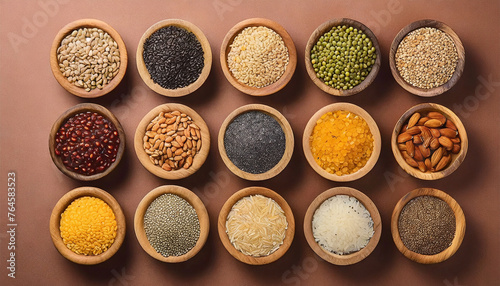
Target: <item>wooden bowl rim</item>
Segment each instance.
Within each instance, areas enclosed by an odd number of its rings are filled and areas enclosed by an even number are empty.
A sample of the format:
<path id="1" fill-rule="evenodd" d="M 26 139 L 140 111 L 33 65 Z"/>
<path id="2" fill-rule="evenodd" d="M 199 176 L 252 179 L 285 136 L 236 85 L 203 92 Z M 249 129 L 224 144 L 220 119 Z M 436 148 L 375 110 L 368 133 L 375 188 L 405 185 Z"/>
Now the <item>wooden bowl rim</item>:
<path id="1" fill-rule="evenodd" d="M 232 111 L 225 119 L 220 128 L 218 136 L 218 147 L 220 156 L 227 167 L 232 173 L 244 179 L 252 181 L 260 181 L 269 179 L 279 174 L 288 164 L 292 157 L 294 146 L 294 140 L 293 131 L 287 119 L 277 110 L 269 106 L 261 104 L 249 104 L 240 107 Z M 271 169 L 263 173 L 255 174 L 244 171 L 238 168 L 228 157 L 224 146 L 224 139 L 226 130 L 230 123 L 232 123 L 237 116 L 250 111 L 257 111 L 265 113 L 275 119 L 281 127 L 285 135 L 285 149 L 281 160 Z"/>
<path id="2" fill-rule="evenodd" d="M 79 19 L 64 26 L 56 35 L 52 43 L 50 54 L 50 63 L 52 72 L 55 78 L 62 87 L 74 95 L 84 98 L 94 98 L 102 96 L 112 91 L 122 80 L 126 72 L 128 59 L 127 49 L 119 33 L 112 27 L 108 24 L 100 20 L 94 19 Z M 96 88 L 88 92 L 83 88 L 77 87 L 69 82 L 66 77 L 64 77 L 59 69 L 59 63 L 57 57 L 57 52 L 62 40 L 74 30 L 79 29 L 80 28 L 98 28 L 108 33 L 114 40 L 117 44 L 120 52 L 120 67 L 117 75 L 101 89 Z"/>
<path id="3" fill-rule="evenodd" d="M 305 156 L 310 166 L 321 176 L 331 181 L 342 182 L 354 181 L 366 175 L 375 165 L 379 157 L 381 150 L 381 137 L 379 129 L 374 119 L 370 115 L 369 113 L 359 106 L 350 103 L 338 102 L 325 106 L 316 112 L 309 120 L 304 130 L 302 143 Z M 309 139 L 318 119 L 328 112 L 338 111 L 339 110 L 343 110 L 351 112 L 363 118 L 367 122 L 373 137 L 373 149 L 372 154 L 366 163 L 365 166 L 356 172 L 351 174 L 339 176 L 335 174 L 329 173 L 318 165 L 314 159 L 311 152 Z"/>
<path id="4" fill-rule="evenodd" d="M 463 240 L 465 234 L 466 224 L 464 212 L 458 203 L 448 194 L 440 190 L 432 188 L 418 188 L 408 193 L 399 200 L 393 211 L 391 219 L 391 229 L 393 240 L 397 248 L 404 256 L 413 261 L 423 264 L 432 264 L 441 262 L 446 260 L 456 252 L 460 246 Z M 425 255 L 414 252 L 408 249 L 403 243 L 399 234 L 399 228 L 398 226 L 400 213 L 409 201 L 420 196 L 432 196 L 440 199 L 446 202 L 454 212 L 456 221 L 456 229 L 455 236 L 450 247 L 437 254 L 431 255 Z"/>
<path id="5" fill-rule="evenodd" d="M 182 19 L 166 19 L 158 22 L 149 27 L 142 36 L 138 44 L 136 55 L 136 64 L 140 76 L 146 85 L 155 92 L 168 97 L 179 97 L 187 95 L 195 91 L 200 88 L 209 76 L 212 64 L 212 53 L 209 41 L 208 40 L 202 30 L 192 23 Z M 173 89 L 166 89 L 153 81 L 146 67 L 143 56 L 144 46 L 145 41 L 155 32 L 160 29 L 169 26 L 175 26 L 186 30 L 194 34 L 200 43 L 204 52 L 204 66 L 197 80 L 193 82 L 189 85 L 181 88 Z"/>
<path id="6" fill-rule="evenodd" d="M 242 262 L 251 265 L 263 265 L 271 263 L 282 257 L 290 247 L 294 237 L 295 229 L 295 222 L 292 210 L 284 198 L 277 193 L 268 188 L 256 186 L 252 186 L 240 190 L 230 196 L 221 208 L 218 219 L 218 232 L 222 243 L 226 249 L 233 257 Z M 226 223 L 227 217 L 234 204 L 243 198 L 252 195 L 262 195 L 273 200 L 281 207 L 285 214 L 288 225 L 283 243 L 276 251 L 267 256 L 258 257 L 248 256 L 237 250 L 230 241 L 226 232 Z"/>
<path id="7" fill-rule="evenodd" d="M 69 177 L 77 180 L 86 181 L 93 181 L 102 178 L 112 172 L 119 164 L 124 154 L 126 138 L 124 130 L 120 122 L 111 111 L 100 105 L 92 103 L 82 103 L 74 106 L 62 113 L 52 126 L 49 137 L 49 151 L 53 162 L 60 171 Z M 63 124 L 70 118 L 75 115 L 87 111 L 95 112 L 104 116 L 113 123 L 118 131 L 120 142 L 115 161 L 104 172 L 95 174 L 89 176 L 77 173 L 67 169 L 62 162 L 62 158 L 55 154 L 55 136 L 62 124 Z"/>
<path id="8" fill-rule="evenodd" d="M 194 110 L 186 105 L 175 103 L 166 103 L 155 107 L 146 114 L 141 120 L 136 129 L 134 139 L 134 147 L 137 157 L 143 166 L 152 174 L 164 179 L 175 180 L 185 178 L 195 173 L 204 163 L 209 153 L 210 147 L 210 133 L 207 124 L 199 114 Z M 167 171 L 158 166 L 152 164 L 148 156 L 145 152 L 143 146 L 143 139 L 147 126 L 161 111 L 166 112 L 173 111 L 176 110 L 185 113 L 193 119 L 193 120 L 200 128 L 202 144 L 201 150 L 196 155 L 193 159 L 193 164 L 187 169 L 181 168 L 177 170 Z"/>
<path id="9" fill-rule="evenodd" d="M 163 185 L 151 190 L 140 202 L 136 210 L 134 218 L 134 226 L 136 237 L 143 250 L 152 257 L 160 261 L 168 263 L 177 263 L 187 261 L 196 255 L 203 247 L 208 237 L 210 225 L 208 213 L 204 204 L 201 200 L 195 193 L 184 187 L 175 185 Z M 178 256 L 172 256 L 166 257 L 156 251 L 149 242 L 144 229 L 144 216 L 151 203 L 157 198 L 164 194 L 174 194 L 186 200 L 195 210 L 199 220 L 200 226 L 200 234 L 197 242 L 194 247 L 185 254 Z"/>
<path id="10" fill-rule="evenodd" d="M 376 247 L 377 246 L 381 236 L 382 228 L 381 216 L 376 206 L 368 196 L 358 190 L 348 187 L 335 187 L 325 191 L 319 195 L 312 201 L 307 210 L 304 220 L 304 234 L 309 245 L 316 254 L 329 263 L 337 265 L 350 265 L 359 262 L 369 256 Z M 346 195 L 357 198 L 369 212 L 374 224 L 374 233 L 367 245 L 358 251 L 347 255 L 339 255 L 326 250 L 317 243 L 314 237 L 312 229 L 312 220 L 315 212 L 322 203 L 328 199 L 337 195 Z"/>
<path id="11" fill-rule="evenodd" d="M 286 86 L 292 77 L 295 71 L 297 63 L 297 53 L 293 40 L 285 28 L 276 22 L 269 19 L 261 18 L 249 18 L 238 23 L 229 30 L 222 42 L 220 53 L 220 61 L 223 72 L 226 78 L 235 88 L 244 93 L 254 96 L 266 96 L 277 92 Z M 264 26 L 273 30 L 280 35 L 284 43 L 288 50 L 289 58 L 289 62 L 284 73 L 279 80 L 267 86 L 261 88 L 253 87 L 244 84 L 235 79 L 228 67 L 227 56 L 230 50 L 230 46 L 237 35 L 244 29 L 248 27 L 255 27 L 258 26 Z"/>
<path id="12" fill-rule="evenodd" d="M 305 49 L 305 64 L 307 73 L 311 79 L 320 89 L 329 94 L 336 96 L 350 96 L 359 93 L 370 85 L 376 77 L 379 71 L 381 64 L 381 50 L 376 36 L 369 28 L 359 21 L 347 18 L 336 18 L 325 22 L 318 27 L 310 36 Z M 310 53 L 313 47 L 321 36 L 327 32 L 333 27 L 340 25 L 347 25 L 359 29 L 369 37 L 376 50 L 376 54 L 377 56 L 374 64 L 370 72 L 362 82 L 350 89 L 344 90 L 339 90 L 327 85 L 317 77 L 311 62 Z"/>
<path id="13" fill-rule="evenodd" d="M 118 251 L 122 244 L 126 233 L 126 224 L 124 214 L 119 204 L 113 196 L 107 192 L 99 188 L 87 186 L 84 186 L 73 189 L 60 198 L 54 207 L 51 214 L 50 221 L 50 232 L 53 243 L 56 248 L 63 257 L 75 263 L 85 265 L 93 265 L 104 262 L 113 256 Z M 96 197 L 107 203 L 112 209 L 116 219 L 117 225 L 117 234 L 114 242 L 108 250 L 98 255 L 92 256 L 88 256 L 75 253 L 66 247 L 60 234 L 60 221 L 61 215 L 72 202 L 77 199 L 85 196 Z"/>
<path id="14" fill-rule="evenodd" d="M 464 125 L 456 114 L 449 109 L 441 105 L 434 103 L 422 103 L 414 106 L 407 110 L 400 118 L 397 122 L 393 130 L 391 141 L 391 145 L 392 151 L 396 160 L 402 169 L 412 176 L 422 180 L 435 180 L 443 178 L 454 172 L 461 164 L 464 160 L 466 156 L 468 148 L 468 143 L 467 134 Z M 458 154 L 452 154 L 452 160 L 446 168 L 437 172 L 421 172 L 418 168 L 414 168 L 409 165 L 406 162 L 398 148 L 397 143 L 397 137 L 402 127 L 409 119 L 412 114 L 416 112 L 427 112 L 429 111 L 438 111 L 455 124 L 458 130 L 461 143 L 461 149 Z"/>
<path id="15" fill-rule="evenodd" d="M 409 92 L 422 97 L 431 97 L 439 95 L 445 92 L 453 87 L 462 75 L 465 63 L 465 50 L 461 41 L 457 34 L 449 26 L 442 22 L 425 18 L 424 20 L 415 21 L 402 28 L 393 40 L 391 46 L 389 56 L 389 62 L 392 75 L 399 85 Z M 395 55 L 401 41 L 405 38 L 407 34 L 417 29 L 426 27 L 429 27 L 438 29 L 450 36 L 453 41 L 458 54 L 458 62 L 455 71 L 450 79 L 442 85 L 434 88 L 427 89 L 416 87 L 406 82 L 399 73 L 395 61 Z"/>

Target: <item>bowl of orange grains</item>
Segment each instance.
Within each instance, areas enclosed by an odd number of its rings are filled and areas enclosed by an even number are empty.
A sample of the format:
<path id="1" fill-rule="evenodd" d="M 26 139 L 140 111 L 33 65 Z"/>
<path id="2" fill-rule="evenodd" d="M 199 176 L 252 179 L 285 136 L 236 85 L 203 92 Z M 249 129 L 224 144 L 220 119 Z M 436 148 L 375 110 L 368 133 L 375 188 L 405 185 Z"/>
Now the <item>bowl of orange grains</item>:
<path id="1" fill-rule="evenodd" d="M 317 111 L 310 119 L 305 128 L 303 136 L 303 150 L 306 158 L 311 167 L 320 175 L 325 178 L 334 181 L 341 182 L 352 181 L 360 178 L 367 174 L 375 165 L 380 154 L 381 146 L 381 136 L 377 125 L 373 118 L 362 108 L 353 104 L 347 103 L 335 103 L 324 107 Z"/>
<path id="2" fill-rule="evenodd" d="M 126 229 L 125 218 L 122 210 L 119 204 L 112 195 L 101 189 L 94 187 L 85 186 L 74 189 L 64 195 L 57 203 L 53 209 L 50 220 L 50 233 L 54 244 L 57 250 L 66 258 L 74 263 L 86 265 L 93 265 L 101 263 L 109 259 L 118 251 L 122 244 L 125 236 Z"/>

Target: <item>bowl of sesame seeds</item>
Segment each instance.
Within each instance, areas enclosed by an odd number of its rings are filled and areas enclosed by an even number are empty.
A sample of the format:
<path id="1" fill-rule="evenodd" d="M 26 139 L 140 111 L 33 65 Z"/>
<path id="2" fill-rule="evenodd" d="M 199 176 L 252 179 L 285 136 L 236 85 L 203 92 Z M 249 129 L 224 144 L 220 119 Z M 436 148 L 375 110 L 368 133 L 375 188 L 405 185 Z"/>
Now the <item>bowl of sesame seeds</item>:
<path id="1" fill-rule="evenodd" d="M 222 43 L 220 53 L 220 61 L 223 72 L 228 81 L 237 89 L 247 94 L 255 96 L 264 96 L 275 93 L 285 87 L 292 77 L 296 67 L 297 58 L 295 46 L 291 37 L 285 29 L 279 24 L 269 19 L 257 18 L 251 18 L 238 23 L 228 31 Z"/>
<path id="2" fill-rule="evenodd" d="M 209 231 L 209 218 L 208 213 L 203 203 L 198 196 L 191 191 L 183 187 L 174 185 L 165 185 L 156 188 L 149 192 L 140 202 L 135 213 L 134 222 L 134 226 L 137 239 L 144 251 L 154 258 L 160 261 L 170 263 L 177 263 L 187 261 L 197 254 L 203 247 L 207 239 Z"/>
<path id="3" fill-rule="evenodd" d="M 212 54 L 209 42 L 203 32 L 197 26 L 190 22 L 180 19 L 166 19 L 158 22 L 148 28 L 141 38 L 138 45 L 136 57 L 136 62 L 138 71 L 141 77 L 148 87 L 160 94 L 169 97 L 177 97 L 184 96 L 193 92 L 199 88 L 205 81 L 210 73 L 212 62 Z"/>
<path id="4" fill-rule="evenodd" d="M 414 22 L 401 29 L 392 42 L 389 57 L 391 72 L 397 83 L 410 93 L 424 97 L 429 97 L 436 96 L 445 92 L 453 87 L 462 75 L 465 62 L 465 51 L 461 41 L 457 34 L 447 25 L 439 21 L 426 19 Z"/>
<path id="5" fill-rule="evenodd" d="M 113 196 L 100 188 L 84 186 L 72 190 L 65 194 L 57 203 L 53 209 L 50 219 L 50 232 L 53 243 L 62 256 L 69 260 L 78 264 L 89 265 L 93 265 L 104 262 L 110 258 L 118 251 L 122 244 L 125 236 L 126 228 L 125 217 L 119 204 Z"/>
<path id="6" fill-rule="evenodd" d="M 93 98 L 102 96 L 113 90 L 122 80 L 126 72 L 128 56 L 125 45 L 119 33 L 112 27 L 108 24 L 102 21 L 94 19 L 81 19 L 70 23 L 63 27 L 57 34 L 52 43 L 50 54 L 50 62 L 52 73 L 61 86 L 69 92 L 77 96 L 85 98 Z"/>

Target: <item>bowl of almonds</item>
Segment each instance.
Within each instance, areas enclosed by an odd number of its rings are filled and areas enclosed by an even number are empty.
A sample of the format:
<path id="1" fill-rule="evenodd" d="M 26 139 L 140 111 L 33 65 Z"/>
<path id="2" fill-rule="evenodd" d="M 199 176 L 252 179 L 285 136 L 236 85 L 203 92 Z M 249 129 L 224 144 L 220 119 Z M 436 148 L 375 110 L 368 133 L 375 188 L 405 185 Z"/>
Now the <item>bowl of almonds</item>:
<path id="1" fill-rule="evenodd" d="M 161 178 L 173 180 L 188 177 L 199 169 L 205 161 L 208 155 L 210 147 L 210 136 L 208 127 L 202 117 L 192 109 L 184 105 L 180 104 L 168 103 L 156 107 L 146 114 L 140 122 L 136 130 L 134 140 L 134 146 L 136 154 L 139 160 L 144 167 L 153 174 Z"/>
<path id="2" fill-rule="evenodd" d="M 424 103 L 412 107 L 404 113 L 398 121 L 393 131 L 391 142 L 392 151 L 399 165 L 409 174 L 417 178 L 424 180 L 435 180 L 448 176 L 458 168 L 465 158 L 468 148 L 468 142 L 466 130 L 459 118 L 453 112 L 447 108 L 438 104 L 430 103 Z"/>
<path id="3" fill-rule="evenodd" d="M 99 97 L 108 93 L 114 89 L 122 80 L 126 72 L 128 55 L 125 45 L 121 37 L 116 30 L 106 23 L 99 20 L 91 19 L 81 19 L 70 23 L 63 27 L 57 34 L 53 41 L 50 53 L 50 64 L 54 76 L 61 86 L 74 95 L 85 98 L 92 98 Z"/>

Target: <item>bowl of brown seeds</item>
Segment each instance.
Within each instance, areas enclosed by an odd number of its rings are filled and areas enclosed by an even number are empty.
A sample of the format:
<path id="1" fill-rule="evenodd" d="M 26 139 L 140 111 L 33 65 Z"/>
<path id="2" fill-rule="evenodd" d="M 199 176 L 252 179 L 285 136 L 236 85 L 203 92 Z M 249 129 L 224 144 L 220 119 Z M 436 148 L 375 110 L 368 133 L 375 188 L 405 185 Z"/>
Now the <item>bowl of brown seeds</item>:
<path id="1" fill-rule="evenodd" d="M 140 122 L 136 130 L 134 140 L 134 146 L 137 157 L 143 166 L 151 173 L 161 178 L 173 180 L 185 178 L 196 172 L 204 163 L 208 155 L 210 147 L 210 136 L 208 127 L 202 117 L 192 109 L 184 105 L 180 104 L 168 103 L 156 107 L 146 114 Z"/>
<path id="2" fill-rule="evenodd" d="M 465 216 L 463 211 L 459 204 L 450 196 L 443 191 L 431 188 L 420 188 L 412 191 L 402 197 L 396 205 L 392 214 L 391 225 L 391 231 L 394 242 L 401 253 L 409 259 L 422 264 L 432 264 L 444 261 L 456 253 L 462 242 L 464 237 L 466 226 Z"/>
<path id="3" fill-rule="evenodd" d="M 286 30 L 280 25 L 272 20 L 260 18 L 251 18 L 238 23 L 228 31 L 221 45 L 220 57 L 221 65 L 224 74 L 228 81 L 237 89 L 247 94 L 255 96 L 264 96 L 275 93 L 282 89 L 290 80 L 295 70 L 296 66 L 297 58 L 295 46 L 292 39 Z"/>
<path id="4" fill-rule="evenodd" d="M 412 23 L 401 29 L 394 39 L 391 46 L 389 57 L 391 72 L 397 83 L 409 92 L 419 96 L 428 97 L 436 96 L 445 92 L 453 87 L 459 79 L 463 72 L 465 61 L 465 50 L 457 34 L 448 26 L 441 22 L 433 20 L 421 20 Z"/>
<path id="5" fill-rule="evenodd" d="M 125 45 L 121 37 L 116 30 L 106 23 L 95 19 L 81 19 L 70 23 L 63 27 L 57 34 L 53 41 L 50 53 L 50 63 L 53 75 L 62 87 L 74 95 L 85 98 L 95 98 L 106 94 L 113 90 L 122 80 L 126 72 L 128 55 Z"/>
<path id="6" fill-rule="evenodd" d="M 134 227 L 137 239 L 144 251 L 154 258 L 160 261 L 170 263 L 177 263 L 187 261 L 197 254 L 203 247 L 207 239 L 210 225 L 208 213 L 203 203 L 198 196 L 186 188 L 174 185 L 165 185 L 156 188 L 149 192 L 140 202 L 135 213 L 134 222 Z"/>
<path id="7" fill-rule="evenodd" d="M 454 172 L 461 164 L 464 160 L 466 156 L 468 148 L 468 140 L 466 130 L 460 119 L 450 110 L 442 105 L 431 103 L 422 103 L 414 106 L 407 110 L 400 118 L 396 124 L 392 133 L 391 146 L 394 156 L 399 165 L 409 174 L 417 178 L 424 180 L 435 180 L 443 178 Z"/>

